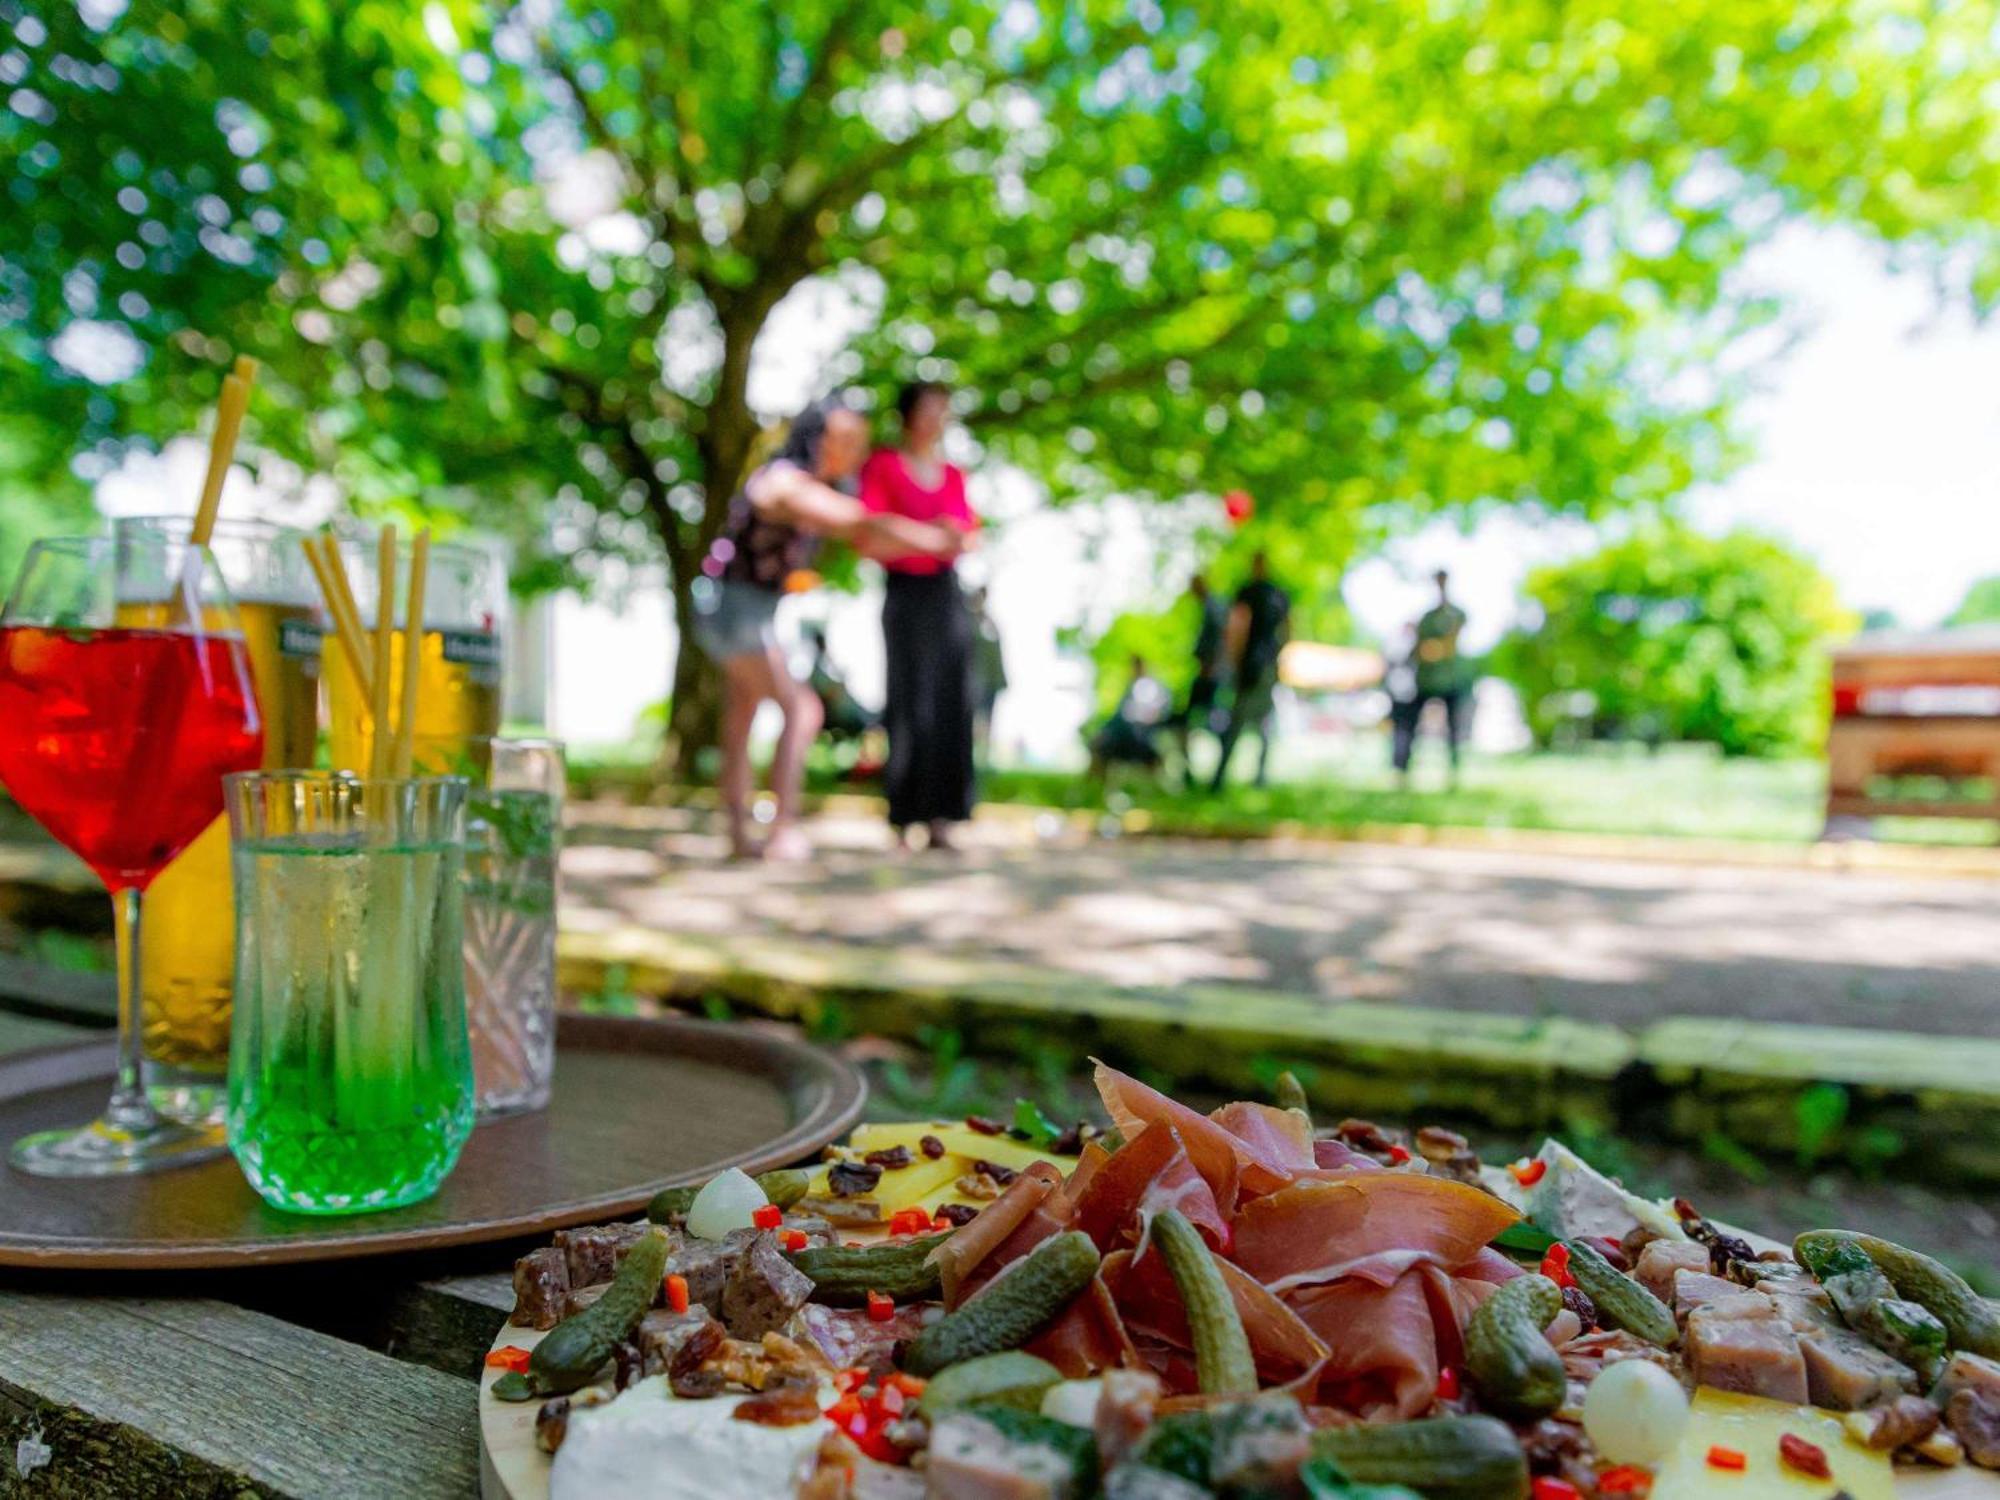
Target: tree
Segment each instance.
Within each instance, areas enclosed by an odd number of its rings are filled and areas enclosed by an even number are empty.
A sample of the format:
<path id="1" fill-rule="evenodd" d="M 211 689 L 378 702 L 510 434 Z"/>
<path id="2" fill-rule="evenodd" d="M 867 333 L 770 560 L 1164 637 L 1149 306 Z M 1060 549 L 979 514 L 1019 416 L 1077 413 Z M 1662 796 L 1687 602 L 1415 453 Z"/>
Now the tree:
<path id="1" fill-rule="evenodd" d="M 1972 582 L 1958 606 L 1944 622 L 1948 626 L 1960 626 L 1996 622 L 2000 622 L 2000 576 L 1990 576 Z"/>
<path id="2" fill-rule="evenodd" d="M 1716 539 L 1671 523 L 1647 526 L 1587 557 L 1533 571 L 1524 587 L 1535 619 L 1503 640 L 1489 661 L 1489 669 L 1514 683 L 1537 741 L 1546 744 L 1566 726 L 1582 723 L 1593 735 L 1713 743 L 1729 754 L 1769 755 L 1808 749 L 1821 742 L 1826 724 L 1826 639 L 1854 630 L 1857 619 L 1839 606 L 1832 584 L 1812 563 L 1773 539 L 1742 529 Z"/>
<path id="3" fill-rule="evenodd" d="M 93 4 L 0 0 L 14 108 L 0 122 L 13 226 L 0 264 L 0 357 L 40 451 L 78 454 L 73 483 L 194 419 L 239 347 L 271 365 L 251 437 L 263 452 L 332 472 L 365 509 L 413 505 L 513 530 L 539 554 L 538 582 L 576 575 L 609 551 L 663 556 L 681 609 L 766 417 L 748 404 L 751 358 L 774 307 L 807 281 L 836 282 L 873 311 L 825 381 L 951 378 L 985 457 L 1026 467 L 1060 500 L 1254 489 L 1260 532 L 1329 590 L 1356 550 L 1391 526 L 1503 504 L 1590 516 L 1669 498 L 1737 455 L 1726 354 L 1780 311 L 1729 274 L 1747 249 L 1800 216 L 1854 223 L 1983 309 L 2000 293 L 2000 165 L 1987 128 L 1984 8 L 1889 0 L 1689 0 L 1667 21 L 1619 0 L 1535 0 L 1414 10 L 1393 0 L 932 0 L 567 0 L 517 9 L 472 0 Z M 80 320 L 133 350 L 136 368 L 87 378 L 60 348 Z M 701 739 L 712 675 L 684 649 L 673 704 L 682 755 Z"/>

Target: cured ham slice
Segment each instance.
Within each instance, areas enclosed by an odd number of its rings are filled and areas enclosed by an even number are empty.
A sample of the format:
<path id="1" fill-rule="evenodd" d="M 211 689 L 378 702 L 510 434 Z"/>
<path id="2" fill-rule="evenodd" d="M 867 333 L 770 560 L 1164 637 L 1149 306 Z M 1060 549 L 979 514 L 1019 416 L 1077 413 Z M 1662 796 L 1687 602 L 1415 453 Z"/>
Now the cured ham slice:
<path id="1" fill-rule="evenodd" d="M 1216 1260 L 1242 1321 L 1263 1384 L 1282 1384 L 1318 1367 L 1328 1356 L 1327 1346 L 1290 1307 L 1229 1260 Z M 1191 1348 L 1191 1338 L 1181 1298 L 1159 1254 L 1150 1248 L 1135 1261 L 1130 1251 L 1117 1251 L 1107 1259 L 1102 1273 L 1134 1333 L 1185 1350 Z"/>
<path id="2" fill-rule="evenodd" d="M 1413 1270 L 1386 1286 L 1355 1280 L 1309 1289 L 1292 1300 L 1302 1321 L 1328 1345 L 1330 1355 L 1322 1377 L 1322 1394 L 1338 1405 L 1367 1417 L 1413 1418 L 1434 1400 L 1440 1366 L 1437 1332 L 1423 1272 Z"/>
<path id="3" fill-rule="evenodd" d="M 1063 1183 L 1059 1170 L 1047 1163 L 1039 1161 L 1021 1172 L 1002 1195 L 938 1246 L 929 1259 L 939 1267 L 944 1299 L 948 1306 L 957 1306 L 962 1288 L 974 1269 L 1014 1233 L 1047 1196 Z"/>
<path id="4" fill-rule="evenodd" d="M 1026 1351 L 1047 1360 L 1069 1379 L 1085 1378 L 1115 1367 L 1140 1368 L 1142 1360 L 1129 1334 L 1118 1303 L 1100 1276 L 1047 1328 L 1024 1346 Z"/>
<path id="5" fill-rule="evenodd" d="M 1518 1220 L 1515 1211 L 1496 1198 L 1466 1184 L 1411 1172 L 1358 1173 L 1337 1181 L 1308 1181 L 1247 1203 L 1234 1221 L 1234 1259 L 1274 1293 L 1356 1277 L 1384 1285 L 1399 1280 L 1420 1261 L 1455 1270 L 1473 1260 L 1498 1232 Z"/>
<path id="6" fill-rule="evenodd" d="M 1076 1227 L 1089 1234 L 1102 1253 L 1114 1250 L 1137 1236 L 1142 1210 L 1147 1216 L 1169 1207 L 1178 1209 L 1203 1235 L 1213 1249 L 1227 1250 L 1231 1232 L 1206 1179 L 1196 1170 L 1176 1130 L 1167 1123 L 1146 1126 L 1094 1174 L 1077 1200 Z"/>
<path id="7" fill-rule="evenodd" d="M 1240 1196 L 1271 1193 L 1289 1184 L 1301 1167 L 1294 1154 L 1272 1139 L 1247 1140 L 1200 1113 L 1099 1062 L 1094 1072 L 1096 1087 L 1108 1113 L 1129 1142 L 1150 1124 L 1169 1123 L 1179 1134 L 1194 1165 L 1203 1176 L 1225 1214 L 1234 1210 Z"/>

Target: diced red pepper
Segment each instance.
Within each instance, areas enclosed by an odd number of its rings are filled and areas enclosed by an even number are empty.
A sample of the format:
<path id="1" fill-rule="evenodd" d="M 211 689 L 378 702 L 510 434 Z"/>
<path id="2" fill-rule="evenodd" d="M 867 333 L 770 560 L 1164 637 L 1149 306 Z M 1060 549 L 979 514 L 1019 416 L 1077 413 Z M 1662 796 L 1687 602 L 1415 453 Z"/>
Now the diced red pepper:
<path id="1" fill-rule="evenodd" d="M 1507 1170 L 1522 1187 L 1531 1186 L 1540 1181 L 1547 1171 L 1548 1167 L 1546 1160 L 1524 1158 L 1509 1165 Z"/>
<path id="2" fill-rule="evenodd" d="M 904 1393 L 894 1387 L 885 1384 L 877 1393 L 874 1403 L 877 1415 L 883 1420 L 892 1420 L 901 1416 L 907 1400 Z"/>
<path id="3" fill-rule="evenodd" d="M 866 1305 L 868 1317 L 874 1322 L 888 1322 L 894 1317 L 895 1307 L 893 1299 L 888 1295 L 872 1290 L 866 1293 Z"/>
<path id="4" fill-rule="evenodd" d="M 1825 1449 L 1787 1432 L 1780 1437 L 1779 1454 L 1783 1464 L 1813 1478 L 1827 1479 L 1832 1477 Z"/>
<path id="5" fill-rule="evenodd" d="M 928 1210 L 921 1208 L 907 1208 L 896 1213 L 890 1218 L 889 1229 L 892 1235 L 916 1235 L 930 1232 L 932 1225 L 932 1216 Z"/>
<path id="6" fill-rule="evenodd" d="M 805 1249 L 808 1243 L 808 1237 L 804 1231 L 790 1228 L 780 1230 L 780 1243 L 785 1250 L 796 1252 Z"/>
<path id="7" fill-rule="evenodd" d="M 1558 1243 L 1550 1246 L 1540 1266 L 1540 1274 L 1564 1288 L 1573 1287 L 1576 1283 L 1569 1268 L 1570 1253 L 1566 1246 Z"/>
<path id="8" fill-rule="evenodd" d="M 1458 1371 L 1455 1367 L 1445 1366 L 1439 1373 L 1435 1394 L 1438 1400 L 1445 1401 L 1457 1399 L 1461 1393 L 1461 1379 Z"/>
<path id="9" fill-rule="evenodd" d="M 899 1390 L 905 1396 L 911 1398 L 921 1397 L 928 1383 L 922 1378 L 904 1372 L 898 1371 L 890 1374 L 882 1382 L 883 1386 Z"/>
<path id="10" fill-rule="evenodd" d="M 1392 1163 L 1399 1165 L 1404 1164 L 1411 1160 L 1411 1152 L 1405 1147 L 1400 1144 L 1392 1143 L 1388 1148 L 1388 1154 Z"/>
<path id="11" fill-rule="evenodd" d="M 1707 1466 L 1722 1470 L 1740 1472 L 1747 1468 L 1747 1458 L 1743 1452 L 1720 1445 L 1714 1445 L 1709 1448 L 1706 1457 Z"/>
<path id="12" fill-rule="evenodd" d="M 958 1227 L 950 1220 L 940 1215 L 933 1218 L 929 1227 L 931 1231 L 936 1232 L 947 1231 Z"/>
<path id="13" fill-rule="evenodd" d="M 905 1450 L 888 1437 L 881 1427 L 864 1423 L 858 1431 L 850 1430 L 850 1435 L 863 1453 L 872 1458 L 885 1463 L 896 1463 L 902 1461 Z"/>
<path id="14" fill-rule="evenodd" d="M 857 1418 L 862 1419 L 865 1426 L 866 1410 L 862 1398 L 851 1389 L 825 1410 L 824 1416 L 844 1431 L 851 1429 Z M 865 1376 L 865 1371 L 843 1372 L 843 1376 L 850 1374 Z"/>
<path id="15" fill-rule="evenodd" d="M 524 1374 L 528 1368 L 531 1355 L 529 1350 L 519 1346 L 509 1345 L 490 1351 L 485 1357 L 485 1366 Z"/>
<path id="16" fill-rule="evenodd" d="M 1620 1465 L 1603 1470 L 1597 1475 L 1596 1486 L 1601 1495 L 1625 1494 L 1643 1496 L 1649 1494 L 1653 1484 L 1653 1475 L 1644 1468 L 1632 1465 Z"/>
<path id="17" fill-rule="evenodd" d="M 774 1229 L 780 1227 L 783 1221 L 783 1211 L 774 1204 L 767 1203 L 754 1209 L 751 1216 L 753 1225 L 760 1229 Z"/>
<path id="18" fill-rule="evenodd" d="M 669 1308 L 676 1313 L 685 1313 L 689 1310 L 690 1302 L 689 1288 L 685 1277 L 679 1274 L 669 1274 L 663 1279 Z"/>
<path id="19" fill-rule="evenodd" d="M 853 1392 L 867 1383 L 870 1371 L 859 1366 L 838 1371 L 834 1378 L 836 1387 L 843 1392 Z"/>
<path id="20" fill-rule="evenodd" d="M 1531 1489 L 1531 1500 L 1582 1500 L 1582 1493 L 1574 1484 L 1562 1479 L 1544 1476 L 1534 1479 Z"/>

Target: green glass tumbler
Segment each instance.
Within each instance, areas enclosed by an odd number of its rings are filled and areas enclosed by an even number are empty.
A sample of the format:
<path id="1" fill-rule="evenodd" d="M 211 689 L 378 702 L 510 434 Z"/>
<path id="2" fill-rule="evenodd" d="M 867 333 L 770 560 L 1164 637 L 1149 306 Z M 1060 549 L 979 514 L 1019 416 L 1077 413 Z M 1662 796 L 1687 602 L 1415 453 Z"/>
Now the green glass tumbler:
<path id="1" fill-rule="evenodd" d="M 237 950 L 226 1125 L 228 1143 L 251 1185 L 274 1208 L 308 1214 L 347 1214 L 404 1206 L 431 1196 L 452 1169 L 473 1123 L 473 1091 L 462 956 L 465 779 L 452 776 L 373 782 L 338 772 L 265 772 L 225 777 L 237 902 Z"/>

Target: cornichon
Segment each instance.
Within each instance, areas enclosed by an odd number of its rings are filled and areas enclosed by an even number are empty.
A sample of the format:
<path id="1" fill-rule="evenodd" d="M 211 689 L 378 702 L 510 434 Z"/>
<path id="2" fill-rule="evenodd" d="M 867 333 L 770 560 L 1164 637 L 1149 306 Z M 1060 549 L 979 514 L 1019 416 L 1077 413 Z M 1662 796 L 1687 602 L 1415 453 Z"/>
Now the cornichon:
<path id="1" fill-rule="evenodd" d="M 1275 1102 L 1279 1108 L 1297 1111 L 1306 1117 L 1309 1124 L 1311 1119 L 1310 1100 L 1301 1081 L 1294 1072 L 1287 1070 L 1280 1073 L 1275 1080 L 1274 1093 Z"/>
<path id="2" fill-rule="evenodd" d="M 1491 1294 L 1469 1319 L 1465 1335 L 1466 1366 L 1487 1405 L 1518 1419 L 1535 1419 L 1557 1409 L 1567 1392 L 1567 1378 L 1561 1360 L 1542 1332 L 1562 1308 L 1561 1292 L 1552 1280 L 1532 1273 L 1509 1281 Z"/>
<path id="3" fill-rule="evenodd" d="M 810 1185 L 809 1173 L 798 1169 L 781 1169 L 758 1174 L 754 1179 L 772 1205 L 788 1210 L 806 1196 Z M 685 1218 L 695 1197 L 705 1183 L 664 1189 L 649 1202 L 646 1211 L 647 1218 L 654 1223 L 670 1223 Z"/>
<path id="4" fill-rule="evenodd" d="M 562 1321 L 537 1344 L 530 1355 L 527 1373 L 538 1394 L 557 1394 L 577 1389 L 588 1382 L 610 1357 L 615 1346 L 633 1331 L 660 1291 L 670 1244 L 665 1233 L 650 1230 L 626 1252 L 607 1291 L 590 1306 Z"/>
<path id="5" fill-rule="evenodd" d="M 814 1282 L 814 1300 L 833 1305 L 861 1305 L 871 1290 L 903 1303 L 937 1297 L 942 1289 L 939 1268 L 927 1262 L 932 1251 L 948 1236 L 948 1232 L 899 1242 L 857 1247 L 833 1246 L 810 1247 L 790 1254 L 791 1263 Z"/>
<path id="6" fill-rule="evenodd" d="M 1088 1235 L 1072 1230 L 1047 1239 L 975 1297 L 920 1333 L 905 1349 L 902 1366 L 911 1373 L 927 1377 L 970 1358 L 1020 1346 L 1054 1319 L 1094 1277 L 1101 1257 Z"/>
<path id="7" fill-rule="evenodd" d="M 1835 1245 L 1850 1245 L 1863 1252 L 1890 1281 L 1900 1296 L 1925 1308 L 1944 1325 L 1951 1347 L 2000 1359 L 2000 1312 L 1958 1275 L 1929 1256 L 1877 1237 L 1848 1231 L 1821 1230 L 1799 1236 L 1794 1248 L 1798 1259 L 1811 1270 L 1815 1262 L 1825 1263 Z"/>
<path id="8" fill-rule="evenodd" d="M 992 1404 L 1011 1405 L 1038 1412 L 1044 1393 L 1063 1379 L 1059 1370 L 1049 1362 L 1020 1350 L 1005 1350 L 950 1366 L 926 1383 L 919 1406 L 929 1417 L 955 1407 Z"/>
<path id="9" fill-rule="evenodd" d="M 1200 1234 L 1178 1210 L 1168 1208 L 1155 1215 L 1150 1227 L 1183 1304 L 1195 1353 L 1198 1388 L 1204 1395 L 1247 1394 L 1258 1390 L 1258 1376 L 1243 1323 L 1220 1270 Z"/>
<path id="10" fill-rule="evenodd" d="M 1367 1424 L 1318 1430 L 1312 1438 L 1313 1455 L 1331 1460 L 1348 1479 L 1364 1484 L 1404 1485 L 1430 1500 L 1520 1500 L 1528 1494 L 1529 1478 L 1522 1446 L 1508 1425 L 1492 1417 L 1467 1416 L 1388 1424 Z"/>
<path id="11" fill-rule="evenodd" d="M 1801 1235 L 1794 1248 L 1800 1262 L 1818 1279 L 1845 1323 L 1877 1347 L 1916 1370 L 1922 1380 L 1933 1380 L 1943 1363 L 1948 1341 L 1947 1329 L 1940 1319 L 1916 1301 L 1898 1298 L 1895 1285 L 1861 1245 L 1852 1239 L 1823 1235 Z"/>
<path id="12" fill-rule="evenodd" d="M 1574 1239 L 1564 1242 L 1569 1254 L 1568 1268 L 1582 1291 L 1588 1296 L 1603 1321 L 1661 1347 L 1671 1347 L 1679 1337 L 1678 1324 L 1672 1311 L 1646 1288 L 1614 1268 L 1594 1246 L 1583 1240 Z"/>

